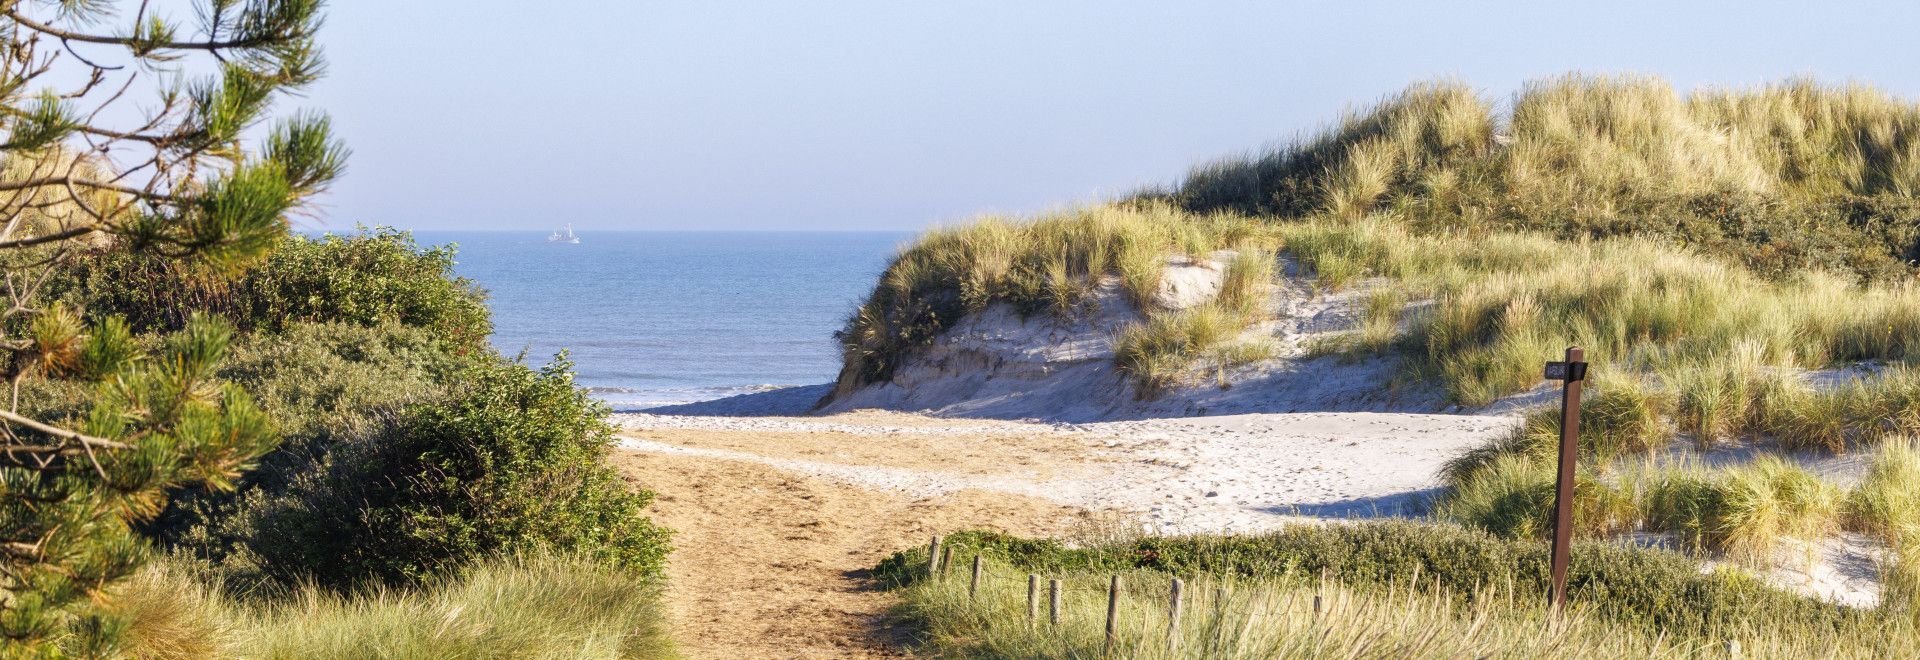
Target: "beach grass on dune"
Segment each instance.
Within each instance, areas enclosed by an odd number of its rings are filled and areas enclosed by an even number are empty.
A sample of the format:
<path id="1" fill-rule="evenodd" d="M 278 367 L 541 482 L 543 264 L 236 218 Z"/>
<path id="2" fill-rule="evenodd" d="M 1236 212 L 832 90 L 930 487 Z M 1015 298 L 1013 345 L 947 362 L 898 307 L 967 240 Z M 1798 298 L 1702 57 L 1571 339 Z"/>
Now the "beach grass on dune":
<path id="1" fill-rule="evenodd" d="M 1407 522 L 1367 522 L 1339 525 L 1295 527 L 1266 535 L 1141 538 L 1076 547 L 986 533 L 964 533 L 949 538 L 955 564 L 941 578 L 926 575 L 924 551 L 904 551 L 881 565 L 880 575 L 893 579 L 902 597 L 901 615 L 922 627 L 922 652 L 955 657 L 1099 657 L 1105 652 L 1108 591 L 1114 575 L 1121 579 L 1113 650 L 1121 657 L 1571 657 L 1689 657 L 1724 654 L 1733 641 L 1754 657 L 1880 657 L 1919 642 L 1913 620 L 1897 605 L 1874 610 L 1850 609 L 1771 589 L 1735 568 L 1702 572 L 1696 563 L 1669 551 L 1587 543 L 1576 546 L 1568 612 L 1558 618 L 1546 611 L 1544 545 L 1505 541 L 1447 526 Z M 1047 622 L 1049 579 L 1064 583 L 1060 625 Z M 1170 621 L 1171 582 L 1182 579 L 1183 615 L 1177 628 Z M 1028 619 L 1027 575 L 1039 579 L 1037 618 Z M 983 576 L 975 592 L 968 568 L 974 555 L 982 556 Z"/>
<path id="2" fill-rule="evenodd" d="M 499 560 L 478 565 L 418 588 L 375 588 L 345 593 L 310 587 L 236 598 L 203 581 L 184 565 L 157 562 L 115 594 L 115 609 L 129 620 L 129 652 L 139 657 L 355 658 L 360 657 L 411 658 L 673 658 L 656 585 L 622 571 L 586 560 L 547 558 Z"/>
<path id="3" fill-rule="evenodd" d="M 1778 399 L 1814 416 L 1769 418 L 1750 408 L 1761 391 L 1699 371 L 1733 358 L 1748 367 L 1814 368 L 1861 361 L 1906 359 L 1920 341 L 1920 298 L 1910 277 L 1920 238 L 1920 106 L 1862 86 L 1829 87 L 1797 80 L 1745 91 L 1705 90 L 1684 96 L 1656 78 L 1575 75 L 1532 82 L 1515 97 L 1510 114 L 1456 82 L 1423 83 L 1344 118 L 1328 131 L 1274 151 L 1199 168 L 1175 191 L 1024 219 L 990 216 L 930 233 L 902 252 L 840 334 L 845 353 L 841 390 L 887 379 L 896 365 L 965 316 L 997 301 L 1027 312 L 1080 313 L 1094 289 L 1110 276 L 1146 316 L 1168 257 L 1238 249 L 1221 302 L 1246 314 L 1262 311 L 1246 293 L 1271 276 L 1275 264 L 1254 257 L 1276 248 L 1325 288 L 1385 277 L 1347 350 L 1376 353 L 1405 342 L 1422 348 L 1424 375 L 1437 375 L 1455 402 L 1475 407 L 1532 385 L 1539 356 L 1577 342 L 1599 360 L 1672 376 L 1683 431 L 1736 436 L 1762 420 L 1778 421 L 1791 443 L 1834 444 L 1818 407 L 1836 400 L 1799 396 Z M 1204 361 L 1204 351 L 1157 352 L 1151 369 L 1128 359 L 1149 386 Z M 1394 297 L 1434 304 L 1410 319 L 1395 308 Z"/>
<path id="4" fill-rule="evenodd" d="M 925 346 L 947 328 L 997 302 L 1010 303 L 1024 314 L 1047 313 L 1069 316 L 1083 311 L 1092 291 L 1112 280 L 1136 308 L 1150 317 L 1165 313 L 1152 304 L 1169 256 L 1208 260 L 1219 250 L 1240 250 L 1250 256 L 1232 259 L 1225 268 L 1221 301 L 1237 314 L 1207 320 L 1245 317 L 1238 313 L 1259 305 L 1261 288 L 1272 276 L 1271 262 L 1258 262 L 1259 255 L 1271 255 L 1270 231 L 1247 217 L 1228 214 L 1190 214 L 1161 203 L 1091 207 L 1054 213 L 1026 220 L 987 216 L 960 226 L 931 231 L 896 257 L 866 301 L 853 314 L 838 335 L 843 348 L 842 389 L 885 380 L 912 349 Z"/>
<path id="5" fill-rule="evenodd" d="M 1276 149 L 1199 166 L 1167 197 L 1195 211 L 1221 210 L 1289 218 L 1323 213 L 1348 219 L 1383 210 L 1403 213 L 1424 230 L 1539 229 L 1564 237 L 1644 234 L 1701 245 L 1771 275 L 1813 266 L 1877 276 L 1911 272 L 1920 185 L 1920 106 L 1865 85 L 1830 86 L 1798 79 L 1752 89 L 1704 89 L 1685 95 L 1656 77 L 1571 75 L 1531 81 L 1508 101 L 1509 112 L 1459 81 L 1420 83 L 1342 118 L 1320 133 Z"/>

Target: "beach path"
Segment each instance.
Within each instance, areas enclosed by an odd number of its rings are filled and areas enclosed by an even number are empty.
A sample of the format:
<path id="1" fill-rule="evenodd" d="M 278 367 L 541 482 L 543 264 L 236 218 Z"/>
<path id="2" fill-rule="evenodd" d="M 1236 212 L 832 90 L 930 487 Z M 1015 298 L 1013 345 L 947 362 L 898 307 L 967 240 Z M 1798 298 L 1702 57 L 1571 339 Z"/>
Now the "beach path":
<path id="1" fill-rule="evenodd" d="M 986 528 L 1026 536 L 1068 537 L 1096 534 L 1116 519 L 1165 531 L 1255 531 L 1355 507 L 1394 510 L 1432 485 L 1437 464 L 1460 448 L 1510 428 L 1510 420 L 1461 416 L 1346 414 L 1261 415 L 1068 425 L 940 418 L 892 412 L 863 411 L 822 417 L 701 417 L 614 415 L 622 431 L 614 462 L 634 484 L 659 493 L 649 515 L 676 531 L 667 595 L 677 641 L 688 656 L 698 658 L 892 657 L 910 639 L 888 621 L 894 599 L 871 582 L 866 572 L 892 552 L 925 544 L 931 535 Z"/>
<path id="2" fill-rule="evenodd" d="M 626 478 L 659 494 L 650 512 L 656 521 L 677 531 L 669 567 L 667 602 L 680 650 L 689 658 L 853 658 L 902 656 L 906 632 L 892 628 L 887 614 L 894 598 L 876 589 L 866 572 L 892 551 L 925 543 L 929 535 L 961 529 L 987 528 L 1028 535 L 1056 535 L 1073 516 L 1073 509 L 1039 499 L 966 489 L 931 498 L 854 485 L 745 460 L 624 450 L 613 459 Z"/>

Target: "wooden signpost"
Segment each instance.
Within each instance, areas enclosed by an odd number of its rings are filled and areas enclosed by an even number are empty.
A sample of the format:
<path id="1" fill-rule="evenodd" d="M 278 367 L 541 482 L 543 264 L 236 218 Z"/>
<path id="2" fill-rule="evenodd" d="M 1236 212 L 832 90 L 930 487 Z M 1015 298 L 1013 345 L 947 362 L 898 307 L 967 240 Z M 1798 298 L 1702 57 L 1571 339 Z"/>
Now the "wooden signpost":
<path id="1" fill-rule="evenodd" d="M 1565 361 L 1546 363 L 1545 379 L 1563 381 L 1562 417 L 1550 567 L 1551 585 L 1550 597 L 1552 609 L 1557 613 L 1563 609 L 1566 598 L 1566 584 L 1573 524 L 1573 504 L 1581 391 L 1587 368 L 1583 350 L 1577 346 L 1566 349 Z"/>

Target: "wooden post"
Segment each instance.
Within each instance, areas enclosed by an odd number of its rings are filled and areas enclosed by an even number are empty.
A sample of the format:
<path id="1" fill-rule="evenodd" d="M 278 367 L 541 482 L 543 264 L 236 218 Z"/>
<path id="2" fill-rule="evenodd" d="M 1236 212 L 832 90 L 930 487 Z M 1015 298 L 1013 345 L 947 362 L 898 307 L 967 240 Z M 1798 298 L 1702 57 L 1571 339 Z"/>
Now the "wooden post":
<path id="1" fill-rule="evenodd" d="M 1322 612 L 1322 594 L 1316 593 L 1313 598 L 1313 611 L 1315 619 L 1318 620 Z"/>
<path id="2" fill-rule="evenodd" d="M 939 569 L 940 539 L 939 535 L 932 535 L 928 548 L 929 553 L 927 566 L 928 568 L 928 575 L 930 578 L 936 575 Z"/>
<path id="3" fill-rule="evenodd" d="M 981 577 L 983 566 L 983 557 L 977 553 L 973 559 L 969 584 L 969 599 L 971 603 L 975 598 Z"/>
<path id="4" fill-rule="evenodd" d="M 1118 602 L 1120 594 L 1121 582 L 1120 576 L 1116 575 L 1111 577 L 1105 629 L 1105 635 L 1104 654 L 1110 656 L 1114 649 L 1117 639 L 1117 626 Z"/>
<path id="5" fill-rule="evenodd" d="M 1039 580 L 1037 574 L 1029 574 L 1028 579 L 1027 604 L 1027 620 L 1029 628 L 1033 628 L 1038 614 L 1038 602 Z"/>
<path id="6" fill-rule="evenodd" d="M 1563 609 L 1566 599 L 1566 587 L 1573 519 L 1574 484 L 1577 462 L 1577 443 L 1582 383 L 1585 375 L 1584 351 L 1578 347 L 1569 347 L 1565 355 L 1564 372 L 1559 374 L 1564 381 L 1561 423 L 1561 432 L 1550 564 L 1551 590 L 1551 609 L 1557 613 Z M 1549 365 L 1548 376 L 1556 376 L 1554 365 Z"/>
<path id="7" fill-rule="evenodd" d="M 1060 622 L 1060 618 L 1062 595 L 1061 581 L 1057 579 L 1050 579 L 1049 607 L 1049 621 L 1051 625 L 1058 626 Z"/>
<path id="8" fill-rule="evenodd" d="M 943 548 L 940 563 L 940 573 L 943 578 L 950 572 L 950 567 L 953 548 L 949 545 Z"/>
<path id="9" fill-rule="evenodd" d="M 1178 578 L 1173 578 L 1171 582 L 1170 606 L 1168 630 L 1168 655 L 1173 655 L 1177 653 L 1180 640 L 1180 627 L 1183 603 L 1183 581 Z"/>

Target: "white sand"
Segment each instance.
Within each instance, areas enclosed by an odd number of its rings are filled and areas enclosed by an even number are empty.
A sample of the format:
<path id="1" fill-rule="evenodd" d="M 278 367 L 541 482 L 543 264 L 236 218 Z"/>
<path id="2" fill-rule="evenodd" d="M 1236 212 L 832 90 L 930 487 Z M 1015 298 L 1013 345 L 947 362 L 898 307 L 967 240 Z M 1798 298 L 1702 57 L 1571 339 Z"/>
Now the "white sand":
<path id="1" fill-rule="evenodd" d="M 932 496 L 973 489 L 1032 496 L 1082 508 L 1127 512 L 1158 530 L 1171 533 L 1260 531 L 1300 517 L 1400 515 L 1412 512 L 1436 484 L 1436 469 L 1445 459 L 1510 429 L 1513 418 L 1411 414 L 1353 413 L 1265 414 L 1095 423 L 1076 425 L 958 421 L 929 425 L 852 424 L 817 418 L 765 418 L 689 417 L 623 414 L 613 417 L 624 428 L 639 430 L 685 429 L 854 434 L 887 437 L 902 435 L 941 436 L 975 441 L 1010 434 L 1063 434 L 1083 442 L 1105 460 L 1087 466 L 1077 478 L 1062 480 L 1057 469 L 1042 473 L 981 475 L 764 457 L 752 452 L 682 447 L 655 441 L 626 438 L 622 446 L 632 449 L 754 461 L 861 486 Z"/>

